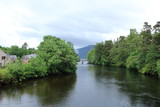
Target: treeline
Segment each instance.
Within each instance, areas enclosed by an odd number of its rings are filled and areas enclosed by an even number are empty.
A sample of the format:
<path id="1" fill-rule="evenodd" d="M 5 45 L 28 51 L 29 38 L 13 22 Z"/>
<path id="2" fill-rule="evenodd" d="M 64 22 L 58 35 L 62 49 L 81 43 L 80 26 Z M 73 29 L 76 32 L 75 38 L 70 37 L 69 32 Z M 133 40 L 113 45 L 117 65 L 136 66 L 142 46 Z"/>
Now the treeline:
<path id="1" fill-rule="evenodd" d="M 36 51 L 37 57 L 35 58 L 31 58 L 27 64 L 22 62 L 21 60 L 17 60 L 15 63 L 9 63 L 4 69 L 0 69 L 0 83 L 11 83 L 20 81 L 31 78 L 35 78 L 42 77 L 50 75 L 60 75 L 72 73 L 75 73 L 78 57 L 74 50 L 73 45 L 71 42 L 66 42 L 63 40 L 62 40 L 59 38 L 49 35 L 45 36 L 44 36 L 43 40 L 38 47 L 38 48 Z"/>
<path id="2" fill-rule="evenodd" d="M 123 36 L 121 36 L 115 41 L 108 40 L 104 42 L 96 44 L 95 49 L 91 50 L 88 54 L 87 58 L 90 63 L 95 64 L 101 65 L 112 66 L 125 67 L 129 69 L 133 69 L 139 71 L 140 73 L 147 74 L 155 75 L 160 76 L 160 21 L 158 21 L 153 27 L 146 22 L 144 24 L 142 29 L 140 33 L 137 32 L 136 29 L 130 29 L 130 33 L 127 37 Z"/>
<path id="3" fill-rule="evenodd" d="M 10 47 L 6 47 L 0 46 L 0 50 L 2 50 L 6 53 L 7 53 L 11 55 L 15 55 L 20 58 L 25 55 L 36 53 L 36 50 L 33 48 L 28 48 L 28 44 L 26 42 L 20 47 L 19 47 L 16 45 L 14 45 Z"/>

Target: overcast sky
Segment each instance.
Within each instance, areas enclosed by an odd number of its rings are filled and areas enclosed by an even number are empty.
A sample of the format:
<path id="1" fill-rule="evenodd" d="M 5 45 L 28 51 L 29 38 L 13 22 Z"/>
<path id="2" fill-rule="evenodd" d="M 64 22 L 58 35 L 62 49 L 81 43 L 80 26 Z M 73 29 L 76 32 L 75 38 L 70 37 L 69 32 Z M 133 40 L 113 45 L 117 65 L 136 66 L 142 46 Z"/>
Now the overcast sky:
<path id="1" fill-rule="evenodd" d="M 146 21 L 153 25 L 158 21 L 160 21 L 160 13 L 159 15 L 160 8 L 159 3 L 160 5 L 160 0 L 0 0 L 0 46 L 8 46 L 15 45 L 22 46 L 23 43 L 26 42 L 28 43 L 29 47 L 37 47 L 42 40 L 44 35 L 51 35 L 59 37 L 67 41 L 71 41 L 75 46 L 77 48 L 103 41 L 112 39 L 113 40 L 122 35 L 127 36 L 130 28 L 135 28 L 139 31 L 142 27 L 144 22 Z"/>

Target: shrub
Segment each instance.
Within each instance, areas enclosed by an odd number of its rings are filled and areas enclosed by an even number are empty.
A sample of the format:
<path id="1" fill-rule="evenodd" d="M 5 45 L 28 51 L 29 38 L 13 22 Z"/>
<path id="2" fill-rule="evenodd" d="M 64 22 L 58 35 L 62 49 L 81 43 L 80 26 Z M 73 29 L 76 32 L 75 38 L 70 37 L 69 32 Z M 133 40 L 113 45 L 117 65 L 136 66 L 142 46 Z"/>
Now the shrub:
<path id="1" fill-rule="evenodd" d="M 6 69 L 0 69 L 0 77 L 1 83 L 5 83 L 3 82 L 7 83 L 10 83 L 13 78 L 12 74 Z"/>
<path id="2" fill-rule="evenodd" d="M 156 63 L 156 69 L 159 77 L 160 75 L 160 61 L 159 59 Z"/>
<path id="3" fill-rule="evenodd" d="M 21 81 L 29 78 L 33 78 L 42 77 L 46 75 L 47 73 L 47 68 L 45 62 L 41 59 L 37 57 L 38 58 L 31 58 L 29 63 L 25 64 L 20 61 L 20 60 L 15 63 L 12 63 L 8 64 L 7 69 L 9 71 L 8 73 L 12 74 L 13 78 L 14 78 L 18 81 Z"/>

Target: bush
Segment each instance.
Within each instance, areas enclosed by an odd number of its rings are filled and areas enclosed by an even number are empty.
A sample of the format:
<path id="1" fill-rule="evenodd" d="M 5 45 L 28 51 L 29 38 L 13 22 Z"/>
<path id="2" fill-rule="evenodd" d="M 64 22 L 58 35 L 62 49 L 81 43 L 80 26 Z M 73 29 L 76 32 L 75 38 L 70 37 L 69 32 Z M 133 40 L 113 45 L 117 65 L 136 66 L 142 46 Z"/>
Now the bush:
<path id="1" fill-rule="evenodd" d="M 30 59 L 30 63 L 28 64 L 31 72 L 33 73 L 32 77 L 42 77 L 46 75 L 47 75 L 47 68 L 46 64 L 41 58 L 37 57 L 38 58 L 32 58 Z"/>
<path id="2" fill-rule="evenodd" d="M 24 76 L 23 78 L 24 66 L 23 68 L 24 64 L 19 60 L 18 60 L 14 63 L 10 63 L 8 64 L 6 69 L 10 72 L 8 73 L 11 73 L 13 77 L 14 78 L 18 81 L 22 81 L 22 80 L 26 78 Z"/>
<path id="3" fill-rule="evenodd" d="M 38 58 L 31 58 L 29 63 L 27 64 L 22 63 L 20 60 L 15 63 L 12 63 L 8 64 L 7 69 L 9 72 L 7 72 L 13 75 L 11 76 L 17 80 L 17 81 L 21 81 L 29 78 L 33 78 L 42 77 L 46 75 L 47 75 L 47 68 L 45 62 L 41 59 L 37 57 Z"/>
<path id="4" fill-rule="evenodd" d="M 159 59 L 156 63 L 156 70 L 158 74 L 159 77 L 160 75 L 160 61 Z"/>
<path id="5" fill-rule="evenodd" d="M 148 74 L 157 75 L 157 73 L 155 69 L 156 68 L 156 64 L 153 62 L 152 62 L 145 64 L 145 65 L 140 71 L 140 73 L 144 74 Z"/>
<path id="6" fill-rule="evenodd" d="M 126 67 L 130 69 L 137 69 L 137 59 L 138 61 L 137 56 L 129 56 L 126 61 Z"/>
<path id="7" fill-rule="evenodd" d="M 13 78 L 12 74 L 6 69 L 0 69 L 0 77 L 1 83 L 5 83 L 3 82 L 7 83 L 10 83 Z"/>

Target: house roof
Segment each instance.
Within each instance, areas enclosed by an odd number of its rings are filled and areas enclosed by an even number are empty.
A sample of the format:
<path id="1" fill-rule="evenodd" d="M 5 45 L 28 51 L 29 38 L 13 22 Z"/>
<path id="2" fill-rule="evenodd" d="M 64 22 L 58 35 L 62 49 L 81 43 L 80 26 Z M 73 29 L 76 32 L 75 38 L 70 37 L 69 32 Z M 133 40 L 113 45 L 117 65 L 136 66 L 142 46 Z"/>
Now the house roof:
<path id="1" fill-rule="evenodd" d="M 2 55 L 6 55 L 6 53 L 4 51 L 0 50 L 0 54 Z"/>
<path id="2" fill-rule="evenodd" d="M 15 55 L 9 55 L 9 58 L 12 59 L 17 59 L 17 56 Z"/>
<path id="3" fill-rule="evenodd" d="M 34 54 L 29 54 L 31 55 L 27 55 L 23 56 L 23 59 L 30 59 L 32 56 L 34 58 L 38 55 Z"/>

